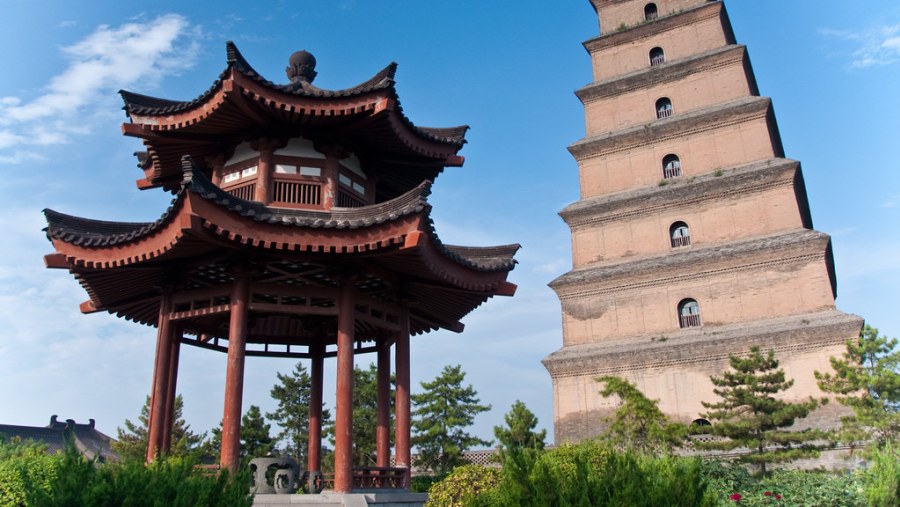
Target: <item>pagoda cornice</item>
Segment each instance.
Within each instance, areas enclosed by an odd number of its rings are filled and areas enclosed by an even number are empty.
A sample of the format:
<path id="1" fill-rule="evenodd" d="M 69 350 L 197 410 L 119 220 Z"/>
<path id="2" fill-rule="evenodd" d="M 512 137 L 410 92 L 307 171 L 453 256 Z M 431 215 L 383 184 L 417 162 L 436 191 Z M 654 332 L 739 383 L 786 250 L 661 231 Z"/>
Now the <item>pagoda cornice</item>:
<path id="1" fill-rule="evenodd" d="M 753 96 L 710 107 L 672 116 L 627 128 L 585 138 L 569 146 L 570 153 L 579 161 L 592 157 L 600 156 L 664 142 L 672 139 L 681 138 L 763 118 L 768 120 L 773 133 L 776 154 L 782 157 L 783 151 L 774 118 L 771 101 L 768 97 Z"/>
<path id="2" fill-rule="evenodd" d="M 549 285 L 558 295 L 564 306 L 570 302 L 597 295 L 627 292 L 652 287 L 664 287 L 686 281 L 721 277 L 728 274 L 749 271 L 762 271 L 773 268 L 805 264 L 814 260 L 826 258 L 833 291 L 836 291 L 830 239 L 827 234 L 807 229 L 797 229 L 788 232 L 765 236 L 748 238 L 728 243 L 696 247 L 677 252 L 669 252 L 659 255 L 631 259 L 613 264 L 595 265 L 573 270 L 553 280 Z"/>
<path id="3" fill-rule="evenodd" d="M 661 17 L 653 21 L 643 22 L 628 28 L 600 35 L 584 42 L 583 46 L 590 53 L 617 46 L 632 43 L 637 40 L 654 36 L 674 29 L 692 25 L 704 20 L 719 17 L 722 22 L 728 44 L 735 44 L 735 38 L 726 13 L 724 5 L 721 1 L 707 3 L 669 15 Z"/>
<path id="4" fill-rule="evenodd" d="M 846 337 L 857 333 L 863 322 L 863 318 L 834 310 L 773 318 L 754 322 L 741 322 L 712 328 L 694 327 L 666 331 L 664 340 L 660 340 L 660 333 L 623 337 L 596 343 L 565 346 L 544 358 L 542 362 L 554 378 L 580 376 L 617 375 L 640 368 L 657 369 L 694 363 L 699 359 L 714 361 L 726 361 L 729 351 L 746 349 L 749 344 L 758 344 L 782 354 L 799 351 L 814 351 L 846 342 Z"/>
<path id="5" fill-rule="evenodd" d="M 799 161 L 778 158 L 762 161 L 688 178 L 676 179 L 663 186 L 655 185 L 589 198 L 569 205 L 559 213 L 565 222 L 574 230 L 672 209 L 680 209 L 701 203 L 750 195 L 781 186 L 795 186 L 795 191 L 804 195 L 801 201 L 801 209 L 806 201 Z M 801 210 L 805 223 L 812 224 L 808 208 Z"/>
<path id="6" fill-rule="evenodd" d="M 604 80 L 592 83 L 576 91 L 576 96 L 585 104 L 598 100 L 619 96 L 634 91 L 676 82 L 699 73 L 741 63 L 745 66 L 751 87 L 751 95 L 758 95 L 746 48 L 742 45 L 728 45 L 685 58 L 652 66 Z"/>

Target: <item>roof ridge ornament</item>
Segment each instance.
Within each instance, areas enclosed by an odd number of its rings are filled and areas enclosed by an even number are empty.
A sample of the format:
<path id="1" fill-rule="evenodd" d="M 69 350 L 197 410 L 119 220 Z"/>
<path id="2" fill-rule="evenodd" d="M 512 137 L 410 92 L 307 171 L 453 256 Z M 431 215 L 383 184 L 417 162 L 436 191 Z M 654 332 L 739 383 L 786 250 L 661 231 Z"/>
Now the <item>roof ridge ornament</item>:
<path id="1" fill-rule="evenodd" d="M 285 68 L 287 76 L 292 83 L 312 83 L 318 73 L 314 70 L 317 62 L 314 56 L 306 50 L 301 50 L 293 53 L 289 59 L 289 66 Z"/>

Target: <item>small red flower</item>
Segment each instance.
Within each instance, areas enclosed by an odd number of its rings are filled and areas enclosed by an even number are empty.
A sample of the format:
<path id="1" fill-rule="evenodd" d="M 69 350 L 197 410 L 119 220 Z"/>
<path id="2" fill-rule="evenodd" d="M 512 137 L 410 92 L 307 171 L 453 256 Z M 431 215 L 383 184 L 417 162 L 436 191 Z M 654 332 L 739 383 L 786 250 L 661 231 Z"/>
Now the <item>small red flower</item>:
<path id="1" fill-rule="evenodd" d="M 763 495 L 767 497 L 772 496 L 772 492 L 768 491 L 767 490 Z"/>
<path id="2" fill-rule="evenodd" d="M 780 500 L 782 498 L 780 494 L 775 494 L 775 496 L 776 500 Z"/>
<path id="3" fill-rule="evenodd" d="M 738 502 L 741 500 L 742 496 L 738 493 L 733 493 L 729 498 L 734 501 Z"/>

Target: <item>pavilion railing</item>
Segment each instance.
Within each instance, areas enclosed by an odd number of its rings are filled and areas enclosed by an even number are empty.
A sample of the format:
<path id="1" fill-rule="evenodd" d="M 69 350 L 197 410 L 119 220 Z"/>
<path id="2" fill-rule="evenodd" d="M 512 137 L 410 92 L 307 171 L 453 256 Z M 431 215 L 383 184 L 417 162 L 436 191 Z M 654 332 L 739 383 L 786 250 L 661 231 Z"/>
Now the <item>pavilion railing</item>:
<path id="1" fill-rule="evenodd" d="M 227 193 L 231 195 L 240 199 L 251 201 L 255 198 L 256 187 L 256 183 L 250 183 L 242 185 L 224 189 Z"/>
<path id="2" fill-rule="evenodd" d="M 317 206 L 321 206 L 321 184 L 295 181 L 284 181 L 275 179 L 274 184 L 273 201 L 276 203 L 308 205 Z"/>

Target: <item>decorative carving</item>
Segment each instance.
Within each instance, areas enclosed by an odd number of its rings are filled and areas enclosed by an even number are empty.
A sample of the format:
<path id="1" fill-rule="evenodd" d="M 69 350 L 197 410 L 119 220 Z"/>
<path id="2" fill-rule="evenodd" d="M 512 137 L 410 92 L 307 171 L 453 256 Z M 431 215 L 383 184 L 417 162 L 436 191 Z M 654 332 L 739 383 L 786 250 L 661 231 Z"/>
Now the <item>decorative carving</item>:
<path id="1" fill-rule="evenodd" d="M 293 53 L 290 57 L 289 65 L 286 69 L 287 77 L 294 83 L 312 83 L 317 74 L 315 70 L 316 60 L 312 54 L 304 50 Z"/>
<path id="2" fill-rule="evenodd" d="M 250 460 L 251 478 L 250 491 L 255 494 L 294 494 L 298 488 L 298 463 L 294 459 L 287 457 L 276 458 L 272 457 L 264 457 Z M 274 469 L 271 482 L 268 478 L 269 469 Z"/>

